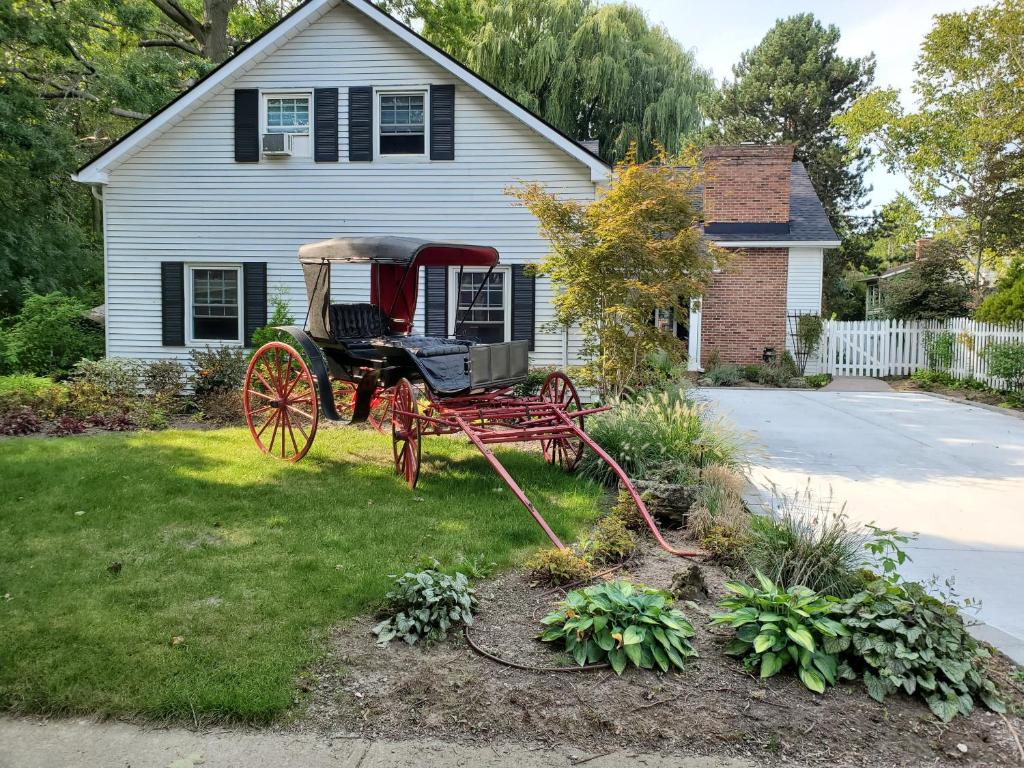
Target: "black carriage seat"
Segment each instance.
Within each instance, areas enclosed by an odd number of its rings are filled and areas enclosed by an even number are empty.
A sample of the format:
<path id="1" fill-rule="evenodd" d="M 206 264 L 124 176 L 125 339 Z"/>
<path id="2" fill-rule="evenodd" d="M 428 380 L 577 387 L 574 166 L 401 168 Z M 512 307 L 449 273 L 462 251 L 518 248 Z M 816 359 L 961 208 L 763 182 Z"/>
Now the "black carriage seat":
<path id="1" fill-rule="evenodd" d="M 329 317 L 331 336 L 336 341 L 366 340 L 388 336 L 390 332 L 390 321 L 386 314 L 378 307 L 368 303 L 356 303 L 354 304 L 331 304 L 329 311 Z"/>
<path id="2" fill-rule="evenodd" d="M 464 355 L 469 352 L 471 343 L 466 341 L 416 335 L 408 336 L 391 336 L 381 341 L 389 345 L 404 348 L 419 358 L 427 358 L 439 356 L 459 354 Z"/>

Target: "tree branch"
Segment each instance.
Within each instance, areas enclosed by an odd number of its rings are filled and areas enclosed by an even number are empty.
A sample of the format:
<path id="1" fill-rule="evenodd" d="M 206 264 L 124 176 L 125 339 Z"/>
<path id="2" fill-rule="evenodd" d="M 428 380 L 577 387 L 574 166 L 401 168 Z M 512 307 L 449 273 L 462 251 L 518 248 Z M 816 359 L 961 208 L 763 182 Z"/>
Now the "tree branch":
<path id="1" fill-rule="evenodd" d="M 144 39 L 139 41 L 138 45 L 143 48 L 152 47 L 172 47 L 177 48 L 193 55 L 200 56 L 202 55 L 199 49 L 182 41 L 171 39 Z"/>
<path id="2" fill-rule="evenodd" d="M 102 99 L 96 95 L 72 86 L 65 85 L 45 77 L 44 77 L 15 68 L 3 70 L 7 72 L 20 75 L 30 81 L 45 85 L 55 90 L 40 94 L 40 98 L 49 100 L 56 99 L 77 99 L 89 101 L 95 103 L 102 103 Z M 148 114 L 113 106 L 106 109 L 110 114 L 131 119 L 148 119 Z"/>
<path id="3" fill-rule="evenodd" d="M 205 42 L 205 31 L 201 22 L 196 19 L 174 0 L 151 0 L 156 7 L 169 19 L 184 30 L 201 45 Z"/>

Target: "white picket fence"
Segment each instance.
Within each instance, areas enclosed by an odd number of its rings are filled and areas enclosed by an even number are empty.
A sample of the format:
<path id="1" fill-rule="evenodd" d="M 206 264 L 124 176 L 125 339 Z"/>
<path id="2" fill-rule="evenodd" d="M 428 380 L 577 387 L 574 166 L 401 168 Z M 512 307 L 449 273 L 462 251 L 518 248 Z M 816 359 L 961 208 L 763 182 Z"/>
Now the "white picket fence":
<path id="1" fill-rule="evenodd" d="M 988 375 L 984 350 L 989 344 L 1007 341 L 1024 342 L 1024 323 L 1001 325 L 982 323 L 966 318 L 956 318 L 944 321 L 867 320 L 863 321 L 825 321 L 819 347 L 819 363 L 821 372 L 839 376 L 907 376 L 920 369 L 928 369 L 927 348 L 927 335 L 950 331 L 954 336 L 952 362 L 946 371 L 956 379 L 974 378 L 996 388 L 1004 388 L 1006 382 Z"/>

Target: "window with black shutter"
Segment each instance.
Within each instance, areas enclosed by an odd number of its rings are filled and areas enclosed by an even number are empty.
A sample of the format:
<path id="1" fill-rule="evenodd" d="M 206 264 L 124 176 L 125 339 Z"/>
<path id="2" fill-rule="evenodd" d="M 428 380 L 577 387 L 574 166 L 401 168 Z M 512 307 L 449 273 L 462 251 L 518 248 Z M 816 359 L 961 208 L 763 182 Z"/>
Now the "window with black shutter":
<path id="1" fill-rule="evenodd" d="M 258 89 L 235 89 L 234 94 L 234 154 L 236 162 L 258 162 L 260 158 L 260 126 L 259 115 L 260 99 Z"/>

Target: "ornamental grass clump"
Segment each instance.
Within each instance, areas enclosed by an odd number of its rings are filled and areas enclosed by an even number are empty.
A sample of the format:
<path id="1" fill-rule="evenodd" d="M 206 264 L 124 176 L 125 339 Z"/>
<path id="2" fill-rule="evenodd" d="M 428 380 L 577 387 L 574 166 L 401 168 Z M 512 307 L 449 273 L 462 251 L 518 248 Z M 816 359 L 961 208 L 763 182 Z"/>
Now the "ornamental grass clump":
<path id="1" fill-rule="evenodd" d="M 399 638 L 412 645 L 423 639 L 429 644 L 443 640 L 451 628 L 460 624 L 471 625 L 477 604 L 475 593 L 464 574 L 447 575 L 436 569 L 436 562 L 435 567 L 414 573 L 410 572 L 400 576 L 391 575 L 395 585 L 386 595 L 384 612 L 389 616 L 372 628 L 380 646 L 386 646 L 391 640 Z"/>
<path id="2" fill-rule="evenodd" d="M 682 612 L 670 607 L 671 596 L 661 591 L 619 580 L 611 583 L 601 583 L 568 593 L 557 609 L 540 620 L 548 628 L 538 637 L 541 641 L 562 644 L 579 665 L 607 662 L 619 676 L 629 664 L 645 669 L 682 670 L 688 659 L 698 656 L 690 641 L 694 634 L 693 627 Z"/>
<path id="3" fill-rule="evenodd" d="M 866 585 L 865 589 L 837 606 L 836 614 L 851 635 L 838 638 L 834 645 L 855 673 L 859 674 L 870 696 L 880 702 L 888 695 L 899 691 L 923 699 L 935 715 L 946 723 L 958 714 L 969 715 L 977 699 L 994 712 L 1004 713 L 1005 707 L 992 680 L 986 675 L 983 663 L 990 655 L 969 633 L 957 608 L 929 595 L 921 584 L 898 581 L 894 578 L 878 578 Z"/>
<path id="4" fill-rule="evenodd" d="M 586 424 L 589 435 L 617 461 L 631 479 L 670 479 L 689 474 L 689 468 L 712 464 L 738 465 L 741 461 L 742 444 L 734 430 L 718 417 L 712 415 L 706 405 L 692 402 L 683 388 L 674 388 L 659 392 L 647 392 L 632 400 L 618 400 L 613 410 L 595 417 Z M 606 485 L 613 485 L 617 479 L 613 471 L 590 450 L 583 454 L 579 469 L 581 475 Z"/>
<path id="5" fill-rule="evenodd" d="M 722 600 L 719 605 L 728 611 L 712 616 L 711 625 L 729 625 L 735 632 L 735 636 L 725 649 L 726 654 L 742 657 L 745 669 L 758 671 L 761 678 L 770 678 L 789 665 L 795 667 L 799 677 L 807 688 L 818 693 L 824 692 L 826 685 L 833 685 L 839 676 L 838 641 L 850 634 L 842 624 L 830 617 L 835 608 L 835 602 L 801 585 L 785 589 L 758 572 L 759 589 L 740 582 L 726 582 L 725 586 L 733 595 Z"/>
<path id="6" fill-rule="evenodd" d="M 524 563 L 529 571 L 531 585 L 560 586 L 566 584 L 589 581 L 593 576 L 593 569 L 590 559 L 571 548 L 562 549 L 549 547 L 536 552 Z"/>

